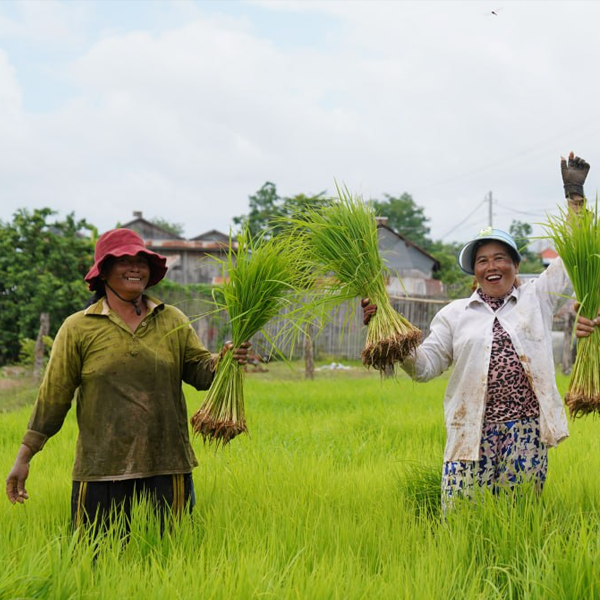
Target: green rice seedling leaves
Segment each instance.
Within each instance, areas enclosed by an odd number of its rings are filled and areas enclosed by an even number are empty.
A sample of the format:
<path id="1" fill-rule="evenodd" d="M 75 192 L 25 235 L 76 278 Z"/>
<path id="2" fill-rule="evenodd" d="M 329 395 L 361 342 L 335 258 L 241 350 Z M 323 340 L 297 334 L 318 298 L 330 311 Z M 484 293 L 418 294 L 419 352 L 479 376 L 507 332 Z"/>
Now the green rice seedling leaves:
<path id="1" fill-rule="evenodd" d="M 561 208 L 558 216 L 549 216 L 544 226 L 548 237 L 553 243 L 565 266 L 580 306 L 579 314 L 592 320 L 597 316 L 600 305 L 600 222 L 598 218 L 598 199 L 593 211 L 586 204 L 577 214 Z M 600 411 L 600 333 L 596 327 L 594 331 L 589 337 L 579 339 L 577 353 L 565 399 L 571 415 L 575 417 Z"/>
<path id="2" fill-rule="evenodd" d="M 387 268 L 379 252 L 377 226 L 373 209 L 358 196 L 353 196 L 347 189 L 336 186 L 338 197 L 327 205 L 313 210 L 309 209 L 292 221 L 295 227 L 293 236 L 303 236 L 305 247 L 305 259 L 311 272 L 321 274 L 316 279 L 323 303 L 337 304 L 357 298 L 367 298 L 379 308 L 369 323 L 362 359 L 364 365 L 382 371 L 393 369 L 395 364 L 403 361 L 421 340 L 421 332 L 392 308 L 386 289 Z"/>
<path id="3" fill-rule="evenodd" d="M 414 461 L 405 461 L 402 470 L 399 475 L 399 486 L 409 502 L 414 508 L 417 514 L 430 518 L 436 518 L 440 516 L 441 512 L 441 487 L 440 480 L 441 466 L 432 462 Z"/>
<path id="4" fill-rule="evenodd" d="M 219 294 L 214 296 L 216 309 L 226 311 L 230 320 L 233 347 L 239 347 L 264 328 L 270 321 L 280 319 L 284 308 L 292 307 L 286 314 L 286 323 L 282 325 L 278 335 L 268 337 L 275 346 L 279 338 L 292 339 L 292 352 L 294 334 L 299 335 L 302 330 L 301 318 L 297 316 L 299 298 L 308 288 L 307 273 L 300 259 L 299 239 L 262 236 L 253 239 L 247 229 L 238 236 L 236 250 L 231 239 L 227 258 L 221 262 L 224 282 Z M 226 352 L 218 361 L 215 377 L 202 405 L 190 419 L 194 432 L 201 434 L 206 441 L 224 445 L 240 434 L 247 431 L 244 407 L 244 377 L 243 368 L 233 357 L 232 352 Z"/>

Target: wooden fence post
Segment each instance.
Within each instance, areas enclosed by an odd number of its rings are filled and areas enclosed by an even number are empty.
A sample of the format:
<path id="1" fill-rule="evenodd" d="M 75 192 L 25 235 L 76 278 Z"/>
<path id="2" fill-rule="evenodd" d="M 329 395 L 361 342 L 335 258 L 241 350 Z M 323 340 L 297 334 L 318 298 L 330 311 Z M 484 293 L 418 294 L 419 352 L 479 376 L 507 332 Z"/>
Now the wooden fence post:
<path id="1" fill-rule="evenodd" d="M 312 323 L 306 323 L 304 331 L 304 348 L 305 370 L 305 379 L 314 379 L 314 357 L 313 334 L 313 327 Z"/>
<path id="2" fill-rule="evenodd" d="M 34 356 L 33 377 L 38 380 L 43 372 L 44 362 L 44 337 L 48 336 L 50 322 L 49 313 L 43 311 L 40 315 L 40 326 L 34 349 Z"/>

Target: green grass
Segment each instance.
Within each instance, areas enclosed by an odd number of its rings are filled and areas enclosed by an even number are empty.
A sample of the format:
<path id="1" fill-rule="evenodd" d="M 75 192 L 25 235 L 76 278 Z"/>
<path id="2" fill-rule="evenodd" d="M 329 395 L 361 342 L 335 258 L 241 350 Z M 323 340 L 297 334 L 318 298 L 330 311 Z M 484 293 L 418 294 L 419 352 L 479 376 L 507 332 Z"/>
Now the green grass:
<path id="1" fill-rule="evenodd" d="M 592 418 L 571 423 L 572 437 L 551 453 L 549 478 L 542 500 L 486 498 L 483 504 L 463 506 L 445 522 L 439 519 L 439 482 L 444 440 L 442 401 L 445 379 L 417 385 L 402 375 L 396 380 L 384 380 L 358 366 L 351 372 L 319 372 L 313 382 L 271 364 L 268 372 L 247 375 L 247 416 L 250 433 L 217 450 L 194 440 L 201 467 L 195 470 L 197 505 L 192 518 L 185 518 L 161 539 L 154 521 L 140 508 L 129 545 L 122 545 L 113 536 L 99 541 L 98 548 L 72 537 L 69 530 L 70 473 L 76 430 L 72 414 L 62 430 L 33 461 L 29 487 L 30 499 L 25 507 L 0 502 L 0 598 L 99 598 L 398 599 L 533 599 L 600 598 L 600 532 L 597 437 L 600 424 Z M 29 407 L 0 415 L 0 465 L 7 474 L 27 421 Z M 190 413 L 200 405 L 203 394 L 189 390 Z M 563 392 L 568 379 L 559 377 Z"/>
<path id="2" fill-rule="evenodd" d="M 0 378 L 0 413 L 11 412 L 22 406 L 31 406 L 31 403 L 34 402 L 37 391 L 37 386 L 30 377 L 24 377 L 17 379 L 4 379 Z"/>

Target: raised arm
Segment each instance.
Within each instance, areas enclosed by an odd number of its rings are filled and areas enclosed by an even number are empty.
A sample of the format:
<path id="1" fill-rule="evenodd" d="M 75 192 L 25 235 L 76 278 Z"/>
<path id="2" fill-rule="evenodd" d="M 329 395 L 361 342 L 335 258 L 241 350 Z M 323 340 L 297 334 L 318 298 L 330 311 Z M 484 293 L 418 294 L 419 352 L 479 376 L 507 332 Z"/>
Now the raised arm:
<path id="1" fill-rule="evenodd" d="M 585 160 L 577 156 L 571 151 L 567 159 L 561 156 L 561 172 L 565 194 L 570 209 L 576 212 L 583 206 L 585 199 L 584 188 L 583 188 L 590 166 Z"/>
<path id="2" fill-rule="evenodd" d="M 590 165 L 583 159 L 576 156 L 572 151 L 569 155 L 568 160 L 563 157 L 561 159 L 561 171 L 564 189 L 570 210 L 577 212 L 583 207 L 585 200 L 585 196 L 583 186 L 590 168 Z M 576 336 L 580 338 L 589 336 L 594 330 L 594 328 L 600 326 L 600 311 L 599 316 L 592 320 L 586 318 L 581 315 L 578 316 L 576 326 Z"/>

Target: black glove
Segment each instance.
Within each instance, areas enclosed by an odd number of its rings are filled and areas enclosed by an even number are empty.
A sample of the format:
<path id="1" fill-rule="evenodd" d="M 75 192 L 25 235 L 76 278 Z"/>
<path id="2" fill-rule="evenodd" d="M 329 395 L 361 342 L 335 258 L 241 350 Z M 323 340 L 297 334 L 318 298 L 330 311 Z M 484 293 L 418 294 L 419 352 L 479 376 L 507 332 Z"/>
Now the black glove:
<path id="1" fill-rule="evenodd" d="M 591 165 L 581 158 L 576 156 L 572 151 L 569 155 L 568 164 L 566 158 L 561 158 L 561 170 L 564 188 L 566 197 L 569 198 L 573 195 L 577 195 L 584 197 L 583 185 L 585 181 Z"/>

